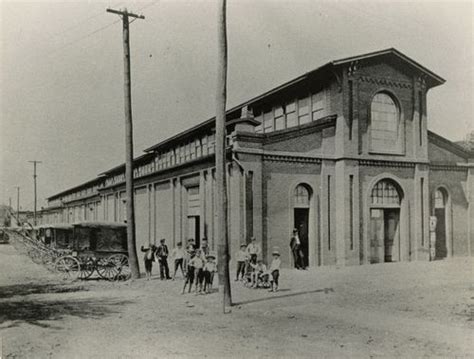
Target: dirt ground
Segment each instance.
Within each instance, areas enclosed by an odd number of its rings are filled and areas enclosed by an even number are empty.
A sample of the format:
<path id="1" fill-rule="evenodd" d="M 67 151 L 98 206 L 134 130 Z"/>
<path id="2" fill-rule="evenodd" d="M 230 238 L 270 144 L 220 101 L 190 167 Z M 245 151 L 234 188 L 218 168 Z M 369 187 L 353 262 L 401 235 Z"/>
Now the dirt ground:
<path id="1" fill-rule="evenodd" d="M 218 358 L 318 357 L 339 358 L 397 357 L 408 358 L 433 357 L 474 357 L 473 334 L 473 312 L 474 294 L 472 290 L 473 260 L 465 258 L 426 263 L 387 264 L 339 268 L 324 268 L 305 271 L 282 270 L 281 289 L 278 293 L 245 288 L 239 282 L 233 283 L 233 297 L 235 304 L 230 314 L 222 315 L 221 296 L 217 292 L 209 295 L 181 294 L 182 280 L 162 281 L 155 276 L 152 281 L 139 280 L 134 282 L 112 283 L 96 280 L 71 283 L 62 281 L 8 245 L 0 245 L 0 334 L 3 358 L 182 358 L 195 357 Z"/>

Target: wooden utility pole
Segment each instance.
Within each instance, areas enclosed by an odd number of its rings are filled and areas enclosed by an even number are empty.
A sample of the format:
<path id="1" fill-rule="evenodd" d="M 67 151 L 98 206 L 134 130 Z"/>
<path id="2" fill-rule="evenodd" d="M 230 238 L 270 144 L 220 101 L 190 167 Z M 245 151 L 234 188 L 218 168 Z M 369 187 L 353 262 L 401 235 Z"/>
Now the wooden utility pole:
<path id="1" fill-rule="evenodd" d="M 226 0 L 219 0 L 218 5 L 218 58 L 217 81 L 216 104 L 216 140 L 215 144 L 217 195 L 217 234 L 219 242 L 218 264 L 219 266 L 219 287 L 220 291 L 223 295 L 223 310 L 224 314 L 229 311 L 232 304 L 229 269 L 229 249 L 228 226 L 227 192 L 226 171 L 226 110 L 227 88 L 227 44 L 226 21 Z"/>
<path id="2" fill-rule="evenodd" d="M 20 212 L 19 214 L 20 208 L 20 187 L 18 186 L 16 186 L 17 192 L 17 225 L 20 225 Z"/>
<path id="3" fill-rule="evenodd" d="M 34 224 L 36 227 L 37 223 L 37 179 L 36 181 L 37 177 L 37 164 L 42 163 L 41 161 L 33 160 L 28 162 L 33 163 L 34 167 L 34 172 L 33 176 L 34 180 Z"/>
<path id="4" fill-rule="evenodd" d="M 125 145 L 126 153 L 125 168 L 126 190 L 127 226 L 127 242 L 131 275 L 132 279 L 136 279 L 140 278 L 139 264 L 136 250 L 135 229 L 134 200 L 133 169 L 133 134 L 132 115 L 131 92 L 130 54 L 129 21 L 130 17 L 137 19 L 144 19 L 144 15 L 138 15 L 128 12 L 127 9 L 121 10 L 108 9 L 105 11 L 121 16 L 123 23 L 123 38 L 124 60 L 124 88 L 125 132 Z"/>

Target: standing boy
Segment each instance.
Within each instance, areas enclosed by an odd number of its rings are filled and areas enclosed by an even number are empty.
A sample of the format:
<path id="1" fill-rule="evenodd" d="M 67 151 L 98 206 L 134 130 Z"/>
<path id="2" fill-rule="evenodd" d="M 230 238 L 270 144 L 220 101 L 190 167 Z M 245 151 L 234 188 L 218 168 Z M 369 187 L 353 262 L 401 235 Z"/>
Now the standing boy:
<path id="1" fill-rule="evenodd" d="M 146 280 L 150 280 L 151 279 L 152 271 L 152 267 L 155 255 L 156 248 L 154 245 L 150 245 L 148 248 L 144 248 L 142 244 L 141 248 L 141 252 L 145 252 L 144 258 L 144 262 L 146 274 Z"/>
<path id="2" fill-rule="evenodd" d="M 204 292 L 208 294 L 211 292 L 212 287 L 213 283 L 214 273 L 217 272 L 217 266 L 215 261 L 216 257 L 214 252 L 210 252 L 207 258 L 206 264 L 204 266 L 204 276 L 205 280 L 204 287 Z"/>
<path id="3" fill-rule="evenodd" d="M 190 254 L 189 252 L 190 258 L 187 262 L 186 277 L 182 292 L 183 295 L 185 292 L 186 286 L 189 285 L 188 289 L 188 293 L 192 292 L 191 291 L 194 280 L 195 275 L 195 271 L 194 262 L 195 254 L 196 253 L 192 252 Z"/>
<path id="4" fill-rule="evenodd" d="M 239 280 L 239 276 L 240 274 L 242 280 L 244 280 L 246 263 L 248 259 L 248 255 L 246 249 L 246 244 L 242 244 L 240 245 L 240 249 L 237 253 L 236 256 L 237 266 L 235 282 Z"/>
<path id="5" fill-rule="evenodd" d="M 174 269 L 173 280 L 175 279 L 176 273 L 178 269 L 179 268 L 180 268 L 184 279 L 185 275 L 183 265 L 184 258 L 186 253 L 182 247 L 182 242 L 178 242 L 176 247 L 173 250 L 171 254 L 174 260 Z"/>
<path id="6" fill-rule="evenodd" d="M 195 270 L 195 275 L 196 285 L 195 283 L 196 290 L 196 294 L 201 293 L 203 288 L 204 276 L 204 270 L 205 260 L 202 253 L 200 249 L 198 249 L 197 251 L 196 249 L 196 254 L 192 260 L 191 261 L 193 266 Z"/>
<path id="7" fill-rule="evenodd" d="M 270 292 L 274 292 L 278 291 L 279 281 L 279 272 L 281 265 L 280 254 L 278 250 L 274 250 L 272 253 L 273 259 L 269 270 L 271 277 L 270 276 L 271 283 L 271 287 Z"/>

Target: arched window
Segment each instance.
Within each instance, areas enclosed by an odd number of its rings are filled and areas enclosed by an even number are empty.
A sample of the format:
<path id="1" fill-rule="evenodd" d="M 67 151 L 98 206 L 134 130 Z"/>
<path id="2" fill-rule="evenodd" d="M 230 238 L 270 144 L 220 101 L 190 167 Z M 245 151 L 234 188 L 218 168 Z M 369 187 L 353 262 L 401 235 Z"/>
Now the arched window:
<path id="1" fill-rule="evenodd" d="M 295 188 L 294 193 L 294 206 L 297 207 L 309 207 L 310 201 L 310 193 L 307 187 L 303 185 L 300 184 Z"/>
<path id="2" fill-rule="evenodd" d="M 385 180 L 380 180 L 373 188 L 371 194 L 371 201 L 372 205 L 400 205 L 400 199 L 399 192 L 391 181 Z"/>
<path id="3" fill-rule="evenodd" d="M 402 128 L 400 124 L 400 111 L 398 106 L 392 97 L 386 93 L 380 92 L 373 97 L 371 104 L 371 122 L 370 135 L 371 139 L 370 144 L 370 149 L 373 151 L 386 153 L 395 152 L 399 153 L 402 149 Z"/>
<path id="4" fill-rule="evenodd" d="M 445 208 L 445 203 L 446 201 L 445 196 L 442 190 L 441 189 L 437 189 L 435 192 L 435 196 L 434 200 L 435 208 Z"/>

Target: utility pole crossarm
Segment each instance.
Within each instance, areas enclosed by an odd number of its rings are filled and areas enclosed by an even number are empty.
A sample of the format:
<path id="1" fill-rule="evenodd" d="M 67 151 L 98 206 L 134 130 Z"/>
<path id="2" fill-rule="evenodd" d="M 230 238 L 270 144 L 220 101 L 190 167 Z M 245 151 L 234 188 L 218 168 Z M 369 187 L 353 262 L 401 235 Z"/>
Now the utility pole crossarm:
<path id="1" fill-rule="evenodd" d="M 106 9 L 107 12 L 112 13 L 123 16 L 125 15 L 126 16 L 140 19 L 144 19 L 146 18 L 142 15 L 138 15 L 133 13 L 129 13 L 126 9 L 122 11 L 108 8 L 109 9 Z"/>

